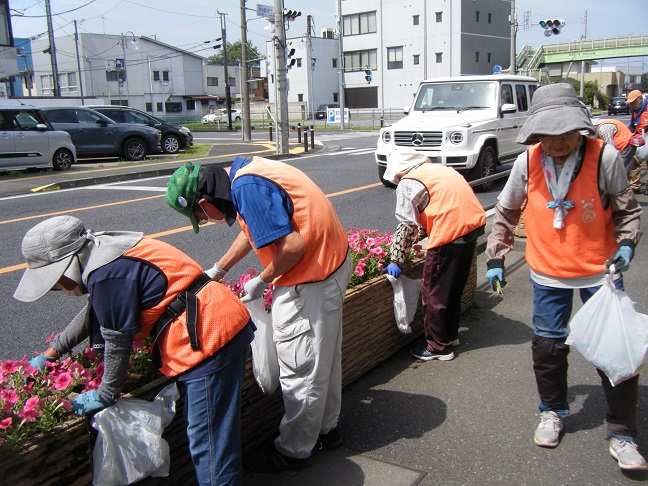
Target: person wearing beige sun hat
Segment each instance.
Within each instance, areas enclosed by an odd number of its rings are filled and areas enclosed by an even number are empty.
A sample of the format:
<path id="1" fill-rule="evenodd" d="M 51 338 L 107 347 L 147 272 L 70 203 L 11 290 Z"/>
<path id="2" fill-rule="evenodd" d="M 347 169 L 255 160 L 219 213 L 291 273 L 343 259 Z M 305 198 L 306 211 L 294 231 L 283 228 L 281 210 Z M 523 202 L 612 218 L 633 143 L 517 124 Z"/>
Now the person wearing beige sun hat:
<path id="1" fill-rule="evenodd" d="M 583 302 L 587 301 L 605 281 L 607 268 L 615 263 L 615 286 L 623 290 L 623 275 L 629 268 L 635 248 L 641 237 L 640 215 L 642 211 L 630 187 L 619 152 L 612 146 L 592 136 L 593 128 L 589 114 L 581 107 L 573 87 L 565 82 L 540 87 L 534 94 L 529 117 L 520 131 L 518 142 L 532 146 L 516 159 L 507 182 L 498 199 L 486 251 L 487 265 L 486 277 L 493 288 L 496 279 L 503 283 L 505 257 L 514 247 L 513 227 L 519 222 L 523 204 L 526 235 L 525 259 L 530 269 L 534 308 L 532 319 L 534 333 L 531 345 L 532 360 L 539 400 L 540 422 L 533 436 L 537 446 L 553 448 L 559 445 L 564 420 L 570 413 L 567 376 L 569 347 L 565 342 L 568 334 L 567 328 L 572 309 L 573 293 L 577 289 Z M 646 462 L 639 452 L 635 440 L 638 432 L 636 419 L 638 375 L 614 386 L 601 370 L 597 369 L 608 405 L 606 418 L 610 452 L 622 469 L 646 470 Z"/>
<path id="2" fill-rule="evenodd" d="M 633 90 L 628 95 L 626 101 L 631 110 L 631 120 L 628 126 L 631 132 L 642 137 L 646 136 L 645 131 L 648 126 L 648 104 L 644 98 L 641 90 Z M 636 166 L 629 172 L 630 185 L 635 193 L 641 192 L 641 183 L 640 181 L 642 166 L 648 159 L 648 144 L 638 148 L 635 155 Z M 645 192 L 648 193 L 648 185 Z"/>

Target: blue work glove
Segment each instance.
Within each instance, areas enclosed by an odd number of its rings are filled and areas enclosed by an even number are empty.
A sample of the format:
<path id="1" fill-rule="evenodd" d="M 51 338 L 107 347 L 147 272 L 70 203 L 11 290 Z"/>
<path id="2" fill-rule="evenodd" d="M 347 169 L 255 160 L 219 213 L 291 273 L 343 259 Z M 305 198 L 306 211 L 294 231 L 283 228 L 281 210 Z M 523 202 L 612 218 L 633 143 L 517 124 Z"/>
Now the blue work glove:
<path id="1" fill-rule="evenodd" d="M 386 270 L 387 274 L 395 278 L 399 278 L 401 274 L 401 270 L 398 265 L 394 264 L 395 263 L 390 263 L 386 268 Z"/>
<path id="2" fill-rule="evenodd" d="M 86 415 L 93 412 L 97 412 L 109 406 L 110 404 L 103 401 L 96 390 L 92 390 L 81 394 L 72 401 L 73 412 L 78 415 Z"/>
<path id="3" fill-rule="evenodd" d="M 56 361 L 56 358 L 51 357 L 41 354 L 30 360 L 29 364 L 32 366 L 37 368 L 42 371 L 46 369 L 46 364 Z"/>
<path id="4" fill-rule="evenodd" d="M 615 266 L 615 273 L 621 273 L 626 271 L 629 269 L 629 265 L 633 257 L 634 251 L 632 247 L 628 245 L 620 245 L 615 253 L 612 258 L 606 261 L 605 265 L 608 270 L 613 263 Z M 609 273 L 609 270 L 606 272 Z"/>
<path id="5" fill-rule="evenodd" d="M 260 276 L 257 276 L 245 283 L 243 288 L 246 293 L 240 300 L 244 303 L 250 302 L 258 299 L 262 297 L 266 289 L 268 283 L 262 280 Z"/>
<path id="6" fill-rule="evenodd" d="M 492 289 L 496 291 L 495 283 L 495 279 L 499 280 L 501 288 L 507 284 L 504 278 L 504 259 L 492 259 L 487 262 L 487 268 L 486 277 Z"/>

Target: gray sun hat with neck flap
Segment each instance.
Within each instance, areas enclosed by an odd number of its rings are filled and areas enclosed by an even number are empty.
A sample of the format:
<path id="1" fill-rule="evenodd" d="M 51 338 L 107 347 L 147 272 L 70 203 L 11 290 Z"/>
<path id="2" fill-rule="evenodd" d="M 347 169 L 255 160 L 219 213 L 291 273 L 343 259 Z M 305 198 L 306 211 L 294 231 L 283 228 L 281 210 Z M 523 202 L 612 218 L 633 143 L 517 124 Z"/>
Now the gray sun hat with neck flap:
<path id="1" fill-rule="evenodd" d="M 533 95 L 531 107 L 531 114 L 522 127 L 515 141 L 522 144 L 529 145 L 539 142 L 538 135 L 547 135 L 552 136 L 565 134 L 575 130 L 586 130 L 593 135 L 595 131 L 587 110 L 579 100 L 572 85 L 567 83 L 557 83 L 540 87 Z"/>

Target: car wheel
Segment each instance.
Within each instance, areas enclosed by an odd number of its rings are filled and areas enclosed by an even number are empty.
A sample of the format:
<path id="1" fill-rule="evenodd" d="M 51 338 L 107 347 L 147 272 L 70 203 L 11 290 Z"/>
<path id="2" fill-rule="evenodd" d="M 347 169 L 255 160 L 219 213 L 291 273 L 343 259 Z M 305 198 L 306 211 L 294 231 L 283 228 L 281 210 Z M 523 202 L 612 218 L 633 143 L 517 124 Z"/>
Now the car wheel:
<path id="1" fill-rule="evenodd" d="M 379 177 L 384 186 L 392 188 L 396 188 L 396 185 L 389 181 L 384 178 L 384 175 L 386 171 L 386 166 L 384 166 L 378 165 L 378 171 Z"/>
<path id="2" fill-rule="evenodd" d="M 234 120 L 236 123 L 240 123 L 241 122 L 241 118 L 240 116 L 236 116 Z"/>
<path id="3" fill-rule="evenodd" d="M 484 146 L 482 149 L 477 162 L 474 168 L 470 170 L 468 178 L 469 181 L 473 181 L 479 179 L 495 174 L 497 165 L 497 156 L 493 147 L 491 146 Z M 474 187 L 475 190 L 482 191 L 489 191 L 493 186 L 495 181 L 490 181 Z"/>
<path id="4" fill-rule="evenodd" d="M 129 138 L 124 144 L 122 154 L 123 158 L 129 161 L 139 161 L 143 159 L 146 155 L 146 145 L 141 139 L 137 138 Z"/>
<path id="5" fill-rule="evenodd" d="M 53 169 L 56 171 L 66 170 L 69 169 L 74 161 L 72 153 L 67 149 L 58 149 L 54 154 L 52 160 Z"/>
<path id="6" fill-rule="evenodd" d="M 178 153 L 181 147 L 180 140 L 174 135 L 168 135 L 162 139 L 162 149 L 164 153 L 173 154 Z"/>
<path id="7" fill-rule="evenodd" d="M 608 112 L 608 116 L 611 116 L 612 113 L 609 109 Z"/>

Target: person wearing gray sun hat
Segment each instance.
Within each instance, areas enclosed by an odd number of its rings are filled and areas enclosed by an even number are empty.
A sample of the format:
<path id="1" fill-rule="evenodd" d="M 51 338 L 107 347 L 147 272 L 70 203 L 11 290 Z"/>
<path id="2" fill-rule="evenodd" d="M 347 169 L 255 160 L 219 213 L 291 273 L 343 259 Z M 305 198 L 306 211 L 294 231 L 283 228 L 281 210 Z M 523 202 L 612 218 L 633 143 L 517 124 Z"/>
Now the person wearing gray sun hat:
<path id="1" fill-rule="evenodd" d="M 85 307 L 52 342 L 49 348 L 31 360 L 30 364 L 42 370 L 88 338 L 92 347 L 103 355 L 104 372 L 99 387 L 81 394 L 72 401 L 73 412 L 79 415 L 90 415 L 114 403 L 119 397 L 127 378 L 130 354 L 134 340 L 152 339 L 156 365 L 163 374 L 184 383 L 185 413 L 190 450 L 199 485 L 242 484 L 242 463 L 240 431 L 241 394 L 249 346 L 254 336 L 255 328 L 245 307 L 231 291 L 205 274 L 199 265 L 178 249 L 158 240 L 144 237 L 140 232 L 118 231 L 93 232 L 74 216 L 64 215 L 42 221 L 27 232 L 22 241 L 22 252 L 27 262 L 27 267 L 14 294 L 17 301 L 32 302 L 42 297 L 50 290 L 60 290 L 67 295 L 85 297 Z"/>
<path id="2" fill-rule="evenodd" d="M 630 187 L 622 159 L 614 147 L 588 135 L 595 133 L 592 122 L 571 85 L 560 83 L 540 87 L 532 97 L 531 114 L 521 129 L 517 142 L 532 146 L 516 159 L 506 184 L 499 196 L 486 251 L 487 267 L 486 278 L 495 290 L 497 281 L 505 285 L 505 255 L 514 248 L 513 228 L 519 221 L 523 205 L 526 234 L 525 258 L 530 269 L 534 307 L 532 320 L 535 329 L 531 347 L 533 366 L 539 398 L 540 423 L 533 434 L 536 446 L 555 447 L 559 444 L 564 420 L 569 414 L 567 373 L 569 346 L 565 343 L 574 290 L 578 289 L 584 303 L 601 287 L 613 262 L 615 267 L 615 287 L 623 289 L 623 272 L 627 271 L 641 236 L 640 217 L 642 211 Z M 638 450 L 634 439 L 637 435 L 636 413 L 638 390 L 638 375 L 614 386 L 601 370 L 597 370 L 608 404 L 606 419 L 610 453 L 622 469 L 646 470 L 646 462 Z"/>

